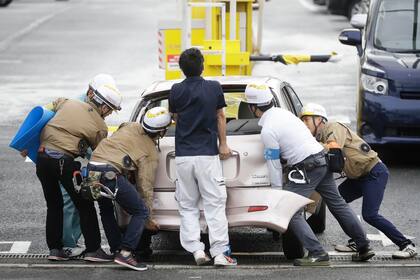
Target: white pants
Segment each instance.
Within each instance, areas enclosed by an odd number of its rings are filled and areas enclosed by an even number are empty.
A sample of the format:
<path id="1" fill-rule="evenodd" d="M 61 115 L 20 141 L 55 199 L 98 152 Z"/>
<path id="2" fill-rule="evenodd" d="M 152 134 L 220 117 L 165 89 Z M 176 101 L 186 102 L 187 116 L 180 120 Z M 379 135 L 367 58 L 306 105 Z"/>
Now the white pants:
<path id="1" fill-rule="evenodd" d="M 185 157 L 175 157 L 177 178 L 175 197 L 178 202 L 178 206 L 181 217 L 180 236 L 181 245 L 186 250 L 192 253 L 198 250 L 204 250 L 205 246 L 200 240 L 200 226 L 199 221 L 200 215 L 199 202 L 202 198 L 205 219 L 208 227 L 210 246 L 210 253 L 213 258 L 229 249 L 228 224 L 225 211 L 227 198 L 226 187 L 222 172 L 219 156 L 189 156 Z"/>

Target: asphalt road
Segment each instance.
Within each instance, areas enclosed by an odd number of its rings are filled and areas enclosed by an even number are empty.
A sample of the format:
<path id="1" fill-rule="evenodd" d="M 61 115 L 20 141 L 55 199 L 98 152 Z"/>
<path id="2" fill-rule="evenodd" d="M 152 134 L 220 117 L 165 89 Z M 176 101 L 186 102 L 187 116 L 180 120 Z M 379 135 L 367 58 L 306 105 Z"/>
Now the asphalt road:
<path id="1" fill-rule="evenodd" d="M 256 279 L 260 280 L 283 279 L 281 280 L 310 279 L 316 280 L 331 279 L 337 280 L 346 279 L 358 279 L 371 280 L 382 279 L 405 280 L 414 280 L 420 278 L 420 269 L 416 268 L 371 268 L 367 267 L 362 269 L 346 268 L 322 268 L 300 269 L 293 268 L 275 269 L 258 269 L 260 270 L 248 269 L 235 270 L 229 269 L 179 269 L 175 270 L 171 269 L 149 270 L 145 272 L 137 272 L 120 269 L 109 269 L 103 270 L 84 268 L 86 269 L 75 268 L 71 269 L 47 270 L 42 268 L 20 269 L 19 274 L 20 278 L 16 278 L 16 268 L 6 268 L 1 270 L 2 275 L 2 279 L 60 279 L 64 280 L 81 278 L 94 280 L 97 279 L 105 280 L 122 279 L 153 279 L 170 280 L 193 279 Z"/>
<path id="2" fill-rule="evenodd" d="M 45 202 L 32 163 L 25 163 L 15 151 L 8 148 L 8 144 L 16 131 L 20 122 L 31 107 L 46 103 L 59 96 L 75 97 L 86 91 L 88 80 L 97 73 L 104 72 L 114 75 L 119 87 L 125 95 L 122 113 L 112 116 L 108 123 L 115 124 L 128 119 L 140 91 L 154 80 L 163 79 L 163 74 L 158 68 L 156 28 L 158 19 L 173 17 L 176 10 L 176 1 L 94 0 L 55 1 L 51 0 L 15 0 L 7 9 L 0 9 L 0 124 L 0 252 L 10 252 L 15 241 L 29 241 L 28 254 L 44 254 L 48 251 L 44 239 Z M 355 122 L 356 61 L 356 49 L 338 44 L 337 36 L 340 30 L 349 26 L 345 18 L 327 15 L 325 9 L 313 7 L 308 0 L 273 0 L 267 2 L 263 46 L 263 53 L 297 52 L 324 53 L 336 50 L 342 57 L 340 62 L 333 64 L 307 64 L 287 67 L 278 64 L 262 63 L 255 67 L 254 74 L 277 76 L 291 83 L 303 101 L 316 101 L 326 106 L 331 115 Z M 235 279 L 249 278 L 268 279 L 277 278 L 346 279 L 419 279 L 419 268 L 394 267 L 376 268 L 374 261 L 371 268 L 294 269 L 289 266 L 268 269 L 260 268 L 239 270 L 183 269 L 172 270 L 156 268 L 141 275 L 153 279 L 218 279 L 223 276 Z M 380 213 L 392 221 L 406 235 L 416 237 L 420 229 L 418 210 L 420 173 L 419 168 L 419 150 L 405 149 L 386 149 L 386 157 L 390 170 L 390 179 Z M 85 277 L 108 279 L 117 277 L 123 271 L 105 268 L 81 269 L 58 269 L 53 273 L 45 268 L 0 267 L 0 279 L 17 279 L 59 277 L 66 279 Z M 282 250 L 281 242 L 273 241 L 271 233 L 264 230 L 241 229 L 231 233 L 232 250 L 236 252 L 278 252 Z M 327 231 L 318 236 L 329 252 L 335 244 L 346 242 L 347 238 L 328 212 Z M 163 233 L 154 237 L 153 249 L 181 251 L 176 233 Z M 387 253 L 397 249 L 394 245 L 390 245 L 377 230 L 365 224 L 375 250 Z M 351 205 L 356 212 L 360 214 L 360 202 L 356 201 Z M 18 260 L 13 263 L 26 264 L 26 260 Z M 123 276 L 133 277 L 134 273 L 126 272 Z M 0 258 L 0 264 L 8 264 Z M 396 262 L 399 267 L 405 263 Z"/>

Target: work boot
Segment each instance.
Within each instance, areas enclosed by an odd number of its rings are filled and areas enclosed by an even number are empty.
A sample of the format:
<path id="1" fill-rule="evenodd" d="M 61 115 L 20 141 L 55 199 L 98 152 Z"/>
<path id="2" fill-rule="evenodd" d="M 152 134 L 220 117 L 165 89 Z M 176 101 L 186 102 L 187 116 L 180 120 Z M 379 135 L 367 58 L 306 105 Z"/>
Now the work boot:
<path id="1" fill-rule="evenodd" d="M 346 252 L 350 253 L 353 252 L 357 252 L 357 247 L 355 242 L 351 239 L 350 239 L 346 245 L 343 245 L 339 244 L 335 246 L 335 250 L 339 252 Z"/>
<path id="2" fill-rule="evenodd" d="M 99 249 L 93 252 L 89 252 L 85 253 L 84 259 L 85 261 L 96 262 L 110 262 L 114 260 L 114 255 L 108 255 L 104 250 L 103 252 L 102 248 L 99 248 Z"/>
<path id="3" fill-rule="evenodd" d="M 53 261 L 65 261 L 69 260 L 69 256 L 64 250 L 60 249 L 51 249 L 48 258 L 48 260 Z"/>
<path id="4" fill-rule="evenodd" d="M 124 257 L 121 253 L 117 253 L 115 258 L 114 261 L 116 263 L 134 270 L 139 271 L 144 271 L 148 269 L 146 264 L 137 261 L 131 252 L 127 257 Z"/>
<path id="5" fill-rule="evenodd" d="M 327 254 L 325 251 L 323 254 L 318 255 L 314 255 L 310 254 L 306 257 L 297 259 L 294 260 L 294 265 L 297 266 L 328 266 L 330 265 L 328 252 Z"/>
<path id="6" fill-rule="evenodd" d="M 406 246 L 398 251 L 393 253 L 392 256 L 393 258 L 398 259 L 406 259 L 414 257 L 417 255 L 417 252 L 414 244 L 409 244 Z"/>
<path id="7" fill-rule="evenodd" d="M 202 250 L 198 250 L 193 253 L 193 254 L 196 264 L 200 266 L 209 263 L 211 260 L 209 256 Z"/>
<path id="8" fill-rule="evenodd" d="M 375 254 L 373 250 L 367 245 L 366 246 L 360 249 L 359 251 L 352 255 L 352 261 L 357 262 L 363 262 L 368 260 L 372 258 Z"/>

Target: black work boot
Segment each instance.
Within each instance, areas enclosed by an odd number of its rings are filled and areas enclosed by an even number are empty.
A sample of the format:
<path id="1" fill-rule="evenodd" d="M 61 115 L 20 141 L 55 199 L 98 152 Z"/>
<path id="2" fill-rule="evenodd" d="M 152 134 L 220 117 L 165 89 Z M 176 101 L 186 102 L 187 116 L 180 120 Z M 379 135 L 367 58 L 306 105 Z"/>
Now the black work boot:
<path id="1" fill-rule="evenodd" d="M 328 266 L 330 265 L 328 253 L 322 253 L 324 254 L 314 255 L 310 254 L 306 257 L 294 260 L 294 265 L 297 266 Z"/>
<path id="2" fill-rule="evenodd" d="M 366 245 L 355 253 L 355 254 L 352 255 L 352 261 L 357 262 L 363 262 L 368 260 L 372 258 L 375 254 L 373 250 L 368 246 L 370 245 Z"/>

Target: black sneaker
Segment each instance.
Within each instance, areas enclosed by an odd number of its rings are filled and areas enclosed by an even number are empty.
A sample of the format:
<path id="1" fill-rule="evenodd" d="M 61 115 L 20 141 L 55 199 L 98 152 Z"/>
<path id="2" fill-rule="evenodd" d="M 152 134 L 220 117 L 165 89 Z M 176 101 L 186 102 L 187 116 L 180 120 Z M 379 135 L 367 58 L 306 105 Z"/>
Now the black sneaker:
<path id="1" fill-rule="evenodd" d="M 53 261 L 65 261 L 69 260 L 69 256 L 64 250 L 56 249 L 51 249 L 48 258 L 48 260 Z"/>
<path id="2" fill-rule="evenodd" d="M 372 258 L 375 254 L 373 250 L 367 245 L 359 250 L 359 251 L 352 255 L 352 261 L 357 262 L 363 262 L 368 260 Z"/>
<path id="3" fill-rule="evenodd" d="M 330 264 L 329 259 L 329 255 L 326 253 L 319 255 L 309 255 L 306 257 L 294 260 L 294 265 L 297 266 L 329 266 Z"/>
<path id="4" fill-rule="evenodd" d="M 134 256 L 130 253 L 130 255 L 126 257 L 124 257 L 121 253 L 117 253 L 116 258 L 115 256 L 114 262 L 121 265 L 132 269 L 138 271 L 143 271 L 147 270 L 147 265 L 141 262 L 138 262 Z"/>
<path id="5" fill-rule="evenodd" d="M 114 260 L 114 255 L 109 255 L 100 248 L 99 249 L 93 252 L 89 252 L 85 253 L 84 258 L 85 261 L 96 262 L 110 262 Z"/>

